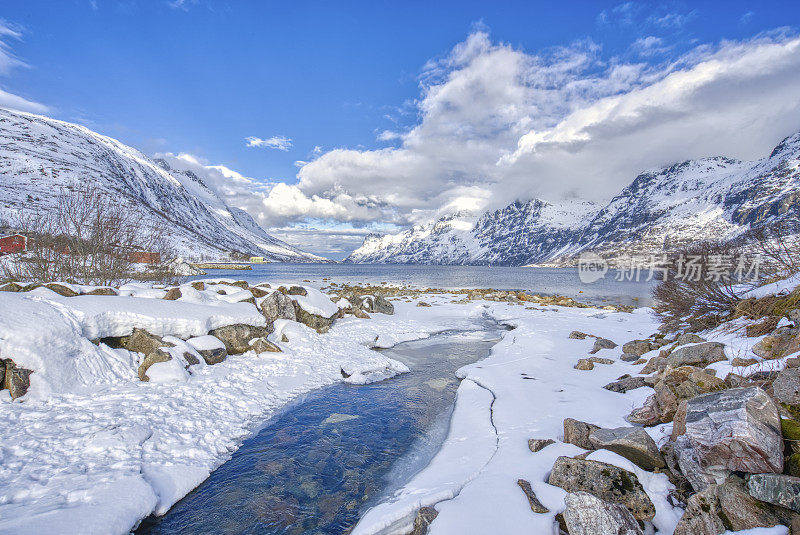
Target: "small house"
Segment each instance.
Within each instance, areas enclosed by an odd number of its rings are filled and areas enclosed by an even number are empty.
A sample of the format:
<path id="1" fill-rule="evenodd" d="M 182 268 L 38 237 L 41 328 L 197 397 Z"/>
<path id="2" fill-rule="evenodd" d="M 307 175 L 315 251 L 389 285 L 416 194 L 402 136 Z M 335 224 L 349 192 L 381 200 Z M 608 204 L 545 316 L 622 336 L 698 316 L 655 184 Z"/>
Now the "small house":
<path id="1" fill-rule="evenodd" d="M 160 253 L 156 252 L 138 251 L 133 251 L 128 254 L 128 259 L 131 263 L 146 264 L 161 264 L 161 258 Z"/>
<path id="2" fill-rule="evenodd" d="M 258 256 L 253 256 L 252 258 L 251 256 L 249 262 L 252 263 L 264 263 L 264 257 Z"/>
<path id="3" fill-rule="evenodd" d="M 8 254 L 24 252 L 27 250 L 27 237 L 19 234 L 0 237 L 0 254 Z"/>

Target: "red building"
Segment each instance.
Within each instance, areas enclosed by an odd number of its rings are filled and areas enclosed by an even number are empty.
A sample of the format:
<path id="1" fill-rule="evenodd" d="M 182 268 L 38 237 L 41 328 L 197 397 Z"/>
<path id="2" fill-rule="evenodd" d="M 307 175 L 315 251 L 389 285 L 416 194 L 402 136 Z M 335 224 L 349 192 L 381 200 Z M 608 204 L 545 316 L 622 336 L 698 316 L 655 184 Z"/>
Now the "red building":
<path id="1" fill-rule="evenodd" d="M 27 247 L 27 237 L 17 234 L 13 235 L 0 237 L 0 254 L 7 254 L 25 252 Z"/>
<path id="2" fill-rule="evenodd" d="M 156 252 L 136 251 L 128 254 L 128 260 L 133 263 L 148 264 L 160 264 L 161 260 L 160 253 Z"/>

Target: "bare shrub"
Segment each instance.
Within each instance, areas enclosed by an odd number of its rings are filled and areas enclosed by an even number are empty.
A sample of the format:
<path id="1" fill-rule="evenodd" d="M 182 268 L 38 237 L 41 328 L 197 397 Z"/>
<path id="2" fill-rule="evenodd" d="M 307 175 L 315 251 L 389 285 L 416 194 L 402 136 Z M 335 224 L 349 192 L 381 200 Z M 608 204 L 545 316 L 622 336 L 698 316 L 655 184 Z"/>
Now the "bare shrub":
<path id="1" fill-rule="evenodd" d="M 767 277 L 775 279 L 783 278 L 800 272 L 800 238 L 798 238 L 798 223 L 791 223 L 787 221 L 757 227 L 744 236 L 744 239 L 752 243 L 754 247 L 764 258 L 764 272 Z"/>
<path id="2" fill-rule="evenodd" d="M 662 330 L 673 331 L 687 327 L 691 330 L 699 331 L 715 327 L 724 321 L 733 317 L 743 289 L 737 280 L 730 276 L 709 276 L 713 266 L 718 265 L 720 258 L 729 259 L 736 258 L 742 250 L 730 243 L 702 242 L 677 251 L 670 257 L 664 278 L 654 290 L 653 295 L 656 301 L 654 309 L 662 321 Z M 691 259 L 692 269 L 696 270 L 697 276 L 688 273 L 687 259 Z"/>
<path id="3" fill-rule="evenodd" d="M 2 263 L 5 276 L 17 280 L 58 281 L 101 286 L 118 285 L 139 278 L 143 274 L 152 279 L 152 273 L 143 272 L 133 261 L 133 254 L 143 251 L 154 252 L 164 261 L 171 254 L 164 238 L 166 234 L 163 226 L 143 223 L 140 214 L 92 187 L 82 187 L 74 190 L 61 190 L 53 208 L 21 213 L 16 225 L 28 239 L 28 253 L 4 258 Z"/>

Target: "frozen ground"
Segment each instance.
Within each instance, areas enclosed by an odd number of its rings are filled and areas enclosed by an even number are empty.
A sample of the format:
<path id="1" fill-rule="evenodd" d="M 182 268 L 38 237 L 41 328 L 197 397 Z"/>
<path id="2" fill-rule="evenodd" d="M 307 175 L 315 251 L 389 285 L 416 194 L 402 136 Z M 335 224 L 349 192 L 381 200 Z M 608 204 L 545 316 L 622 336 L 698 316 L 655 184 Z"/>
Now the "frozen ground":
<path id="1" fill-rule="evenodd" d="M 488 358 L 458 371 L 463 380 L 445 444 L 429 466 L 363 517 L 354 534 L 400 533 L 410 525 L 419 506 L 434 505 L 439 512 L 430 533 L 554 533 L 553 516 L 564 508 L 564 491 L 544 483 L 557 456 L 581 453 L 580 448 L 559 442 L 533 454 L 528 450 L 529 438 L 563 438 L 562 420 L 571 417 L 606 427 L 627 425 L 623 417 L 635 406 L 640 406 L 650 389 L 637 389 L 621 395 L 601 388 L 624 373 L 636 373 L 640 367 L 617 360 L 622 349 L 602 350 L 597 356 L 614 358 L 616 363 L 584 371 L 572 368 L 594 342 L 567 338 L 572 329 L 612 339 L 619 344 L 652 334 L 658 326 L 645 308 L 631 314 L 585 309 L 478 301 L 455 305 L 451 296 L 424 296 L 432 307 L 416 307 L 414 301 L 395 301 L 396 315 L 373 314 L 371 320 L 341 319 L 323 336 L 296 322 L 278 320 L 271 338 L 284 353 L 242 354 L 213 366 L 194 366 L 191 373 L 166 383 L 138 382 L 134 354 L 94 345 L 88 339 L 146 324 L 158 332 L 197 336 L 215 326 L 263 320 L 251 304 L 231 302 L 239 288 L 228 286 L 229 295 L 186 290 L 178 302 L 158 300 L 162 294 L 149 288 L 130 288 L 131 297 L 62 297 L 43 289 L 25 294 L 0 293 L 0 336 L 5 358 L 18 357 L 21 364 L 46 367 L 24 398 L 0 405 L 0 533 L 125 533 L 150 512 L 162 513 L 204 479 L 277 409 L 311 389 L 342 380 L 342 369 L 351 375 L 347 382 L 370 382 L 405 371 L 405 366 L 369 349 L 421 338 L 445 329 L 469 327 L 475 317 L 488 315 L 516 328 L 507 332 Z M 613 453 L 601 451 L 590 456 L 635 471 L 657 508 L 653 526 L 661 533 L 671 533 L 682 512 L 665 501 L 670 485 L 665 476 L 645 472 Z M 533 514 L 516 480 L 526 479 L 551 514 Z M 648 429 L 658 442 L 664 442 L 670 430 L 668 425 Z M 308 308 L 330 306 L 312 295 Z M 742 339 L 727 335 L 733 348 Z M 101 303 L 114 303 L 114 310 L 103 309 Z M 777 535 L 783 530 L 753 532 Z"/>

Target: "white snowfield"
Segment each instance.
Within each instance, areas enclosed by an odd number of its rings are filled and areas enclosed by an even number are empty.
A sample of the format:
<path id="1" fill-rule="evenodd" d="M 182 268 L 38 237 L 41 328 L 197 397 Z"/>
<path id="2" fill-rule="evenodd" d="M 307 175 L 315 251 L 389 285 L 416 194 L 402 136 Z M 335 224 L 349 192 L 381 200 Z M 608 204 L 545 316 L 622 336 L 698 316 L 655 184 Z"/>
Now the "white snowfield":
<path id="1" fill-rule="evenodd" d="M 149 297 L 61 297 L 43 290 L 22 294 L 0 293 L 0 356 L 34 368 L 30 393 L 19 400 L 0 404 L 0 534 L 42 534 L 76 532 L 91 534 L 126 533 L 151 512 L 164 513 L 231 456 L 241 443 L 282 406 L 312 389 L 339 381 L 365 383 L 408 371 L 404 365 L 369 349 L 427 337 L 442 330 L 474 328 L 474 318 L 487 315 L 512 326 L 486 359 L 461 369 L 456 405 L 446 441 L 431 463 L 400 489 L 364 515 L 353 534 L 406 533 L 419 507 L 432 505 L 440 512 L 430 527 L 430 534 L 554 533 L 554 515 L 564 509 L 565 491 L 544 483 L 556 457 L 583 451 L 563 442 L 563 419 L 570 417 L 607 427 L 626 426 L 624 415 L 644 401 L 649 388 L 619 394 L 601 388 L 624 373 L 636 373 L 639 367 L 620 361 L 583 372 L 572 367 L 592 346 L 593 341 L 567 339 L 573 329 L 623 342 L 650 335 L 658 326 L 645 308 L 631 314 L 585 309 L 478 301 L 455 305 L 452 296 L 424 296 L 434 306 L 418 308 L 413 301 L 395 300 L 396 315 L 372 314 L 372 319 L 340 318 L 325 335 L 296 322 L 278 319 L 270 339 L 281 347 L 283 353 L 244 353 L 212 366 L 195 365 L 182 375 L 175 370 L 161 370 L 156 376 L 168 382 L 140 382 L 135 375 L 140 356 L 89 342 L 91 337 L 143 325 L 191 339 L 174 351 L 213 348 L 214 342 L 199 332 L 209 326 L 257 319 L 254 305 L 216 300 L 214 287 L 194 294 L 182 285 L 183 298 L 173 302 L 153 298 L 153 288 L 132 288 L 132 294 Z M 635 472 L 657 508 L 653 526 L 661 533 L 671 534 L 682 512 L 665 500 L 671 487 L 665 476 L 646 472 L 611 452 L 594 452 L 591 457 Z M 533 514 L 516 480 L 526 479 L 551 514 Z M 532 454 L 526 445 L 529 438 L 554 438 L 558 442 Z M 669 424 L 648 429 L 659 443 L 668 438 Z M 622 348 L 601 351 L 597 356 L 618 358 Z M 101 312 L 102 303 L 114 303 L 115 310 Z M 170 315 L 181 312 L 181 323 Z"/>

